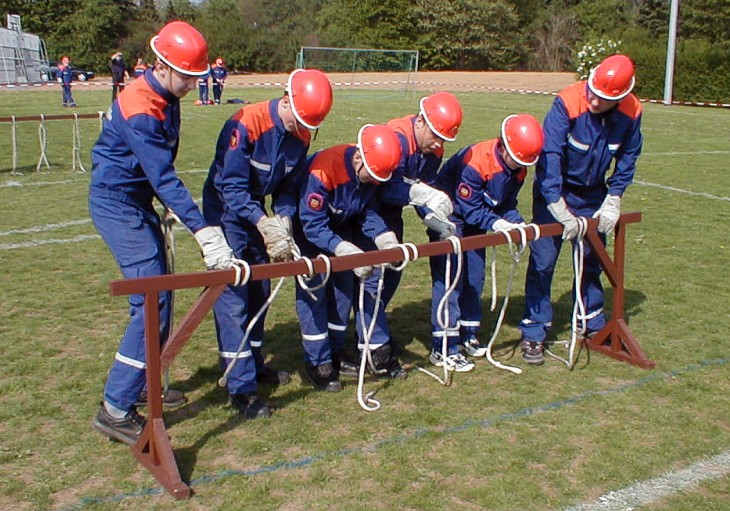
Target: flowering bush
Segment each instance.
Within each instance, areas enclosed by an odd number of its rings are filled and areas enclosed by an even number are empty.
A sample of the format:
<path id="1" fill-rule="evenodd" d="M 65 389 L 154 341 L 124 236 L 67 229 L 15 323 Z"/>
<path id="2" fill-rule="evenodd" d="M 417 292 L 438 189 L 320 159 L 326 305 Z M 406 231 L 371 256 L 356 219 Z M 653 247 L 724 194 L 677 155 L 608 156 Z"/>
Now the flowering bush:
<path id="1" fill-rule="evenodd" d="M 577 54 L 576 61 L 578 65 L 576 71 L 582 80 L 587 79 L 592 69 L 606 57 L 618 53 L 621 45 L 621 40 L 615 41 L 611 39 L 604 39 L 602 38 L 597 41 L 584 44 Z"/>

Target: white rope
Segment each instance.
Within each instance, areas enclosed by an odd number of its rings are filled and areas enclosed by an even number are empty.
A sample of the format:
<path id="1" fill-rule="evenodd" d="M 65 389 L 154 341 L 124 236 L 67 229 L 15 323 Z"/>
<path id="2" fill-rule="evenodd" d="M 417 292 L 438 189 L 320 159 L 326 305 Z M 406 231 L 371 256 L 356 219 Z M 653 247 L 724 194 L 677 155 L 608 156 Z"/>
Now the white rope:
<path id="1" fill-rule="evenodd" d="M 72 135 L 72 160 L 73 170 L 76 171 L 78 165 L 79 169 L 79 172 L 87 172 L 81 160 L 80 152 L 81 148 L 81 135 L 80 131 L 79 118 L 77 113 L 74 113 L 74 117 Z"/>
<path id="2" fill-rule="evenodd" d="M 167 270 L 168 274 L 175 274 L 175 258 L 176 254 L 175 249 L 174 225 L 178 222 L 178 217 L 169 208 L 164 207 L 161 225 L 165 247 L 165 253 L 167 264 Z M 175 290 L 170 290 L 170 319 L 169 330 L 172 331 L 174 325 L 175 297 Z M 163 397 L 168 390 L 170 378 L 168 367 L 163 376 Z"/>
<path id="3" fill-rule="evenodd" d="M 287 277 L 281 277 L 278 282 L 274 290 L 269 297 L 249 323 L 245 331 L 238 348 L 233 358 L 226 368 L 226 369 L 222 377 L 218 380 L 219 386 L 224 387 L 227 385 L 228 377 L 231 372 L 234 368 L 243 349 L 245 344 L 248 339 L 253 328 L 263 314 L 269 307 L 276 297 Z M 247 272 L 250 277 L 250 266 Z"/>
<path id="4" fill-rule="evenodd" d="M 13 114 L 12 119 L 11 131 L 12 145 L 12 168 L 11 175 L 23 175 L 23 173 L 17 170 L 18 161 L 17 138 L 17 125 L 16 118 Z"/>
<path id="5" fill-rule="evenodd" d="M 40 156 L 39 160 L 37 164 L 36 171 L 39 172 L 44 162 L 49 171 L 51 168 L 46 155 L 47 143 L 47 131 L 45 123 L 45 117 L 43 113 L 40 116 L 41 119 L 38 130 L 39 138 L 40 152 Z"/>
<path id="6" fill-rule="evenodd" d="M 441 352 L 442 358 L 443 378 L 424 368 L 416 366 L 418 370 L 427 374 L 435 379 L 445 386 L 450 386 L 452 381 L 452 373 L 456 371 L 448 369 L 455 364 L 447 357 L 448 349 L 448 337 L 449 313 L 448 300 L 458 284 L 461 277 L 463 265 L 463 252 L 460 238 L 454 236 L 450 236 L 446 239 L 451 243 L 456 256 L 457 266 L 454 277 L 452 282 L 451 273 L 451 261 L 450 254 L 446 254 L 445 280 L 444 285 L 446 290 L 437 307 L 436 316 L 437 323 L 442 330 L 442 341 Z"/>
<path id="7" fill-rule="evenodd" d="M 306 264 L 308 273 L 305 275 L 297 275 L 296 278 L 299 285 L 310 297 L 313 301 L 317 301 L 317 298 L 314 292 L 324 287 L 328 282 L 331 275 L 331 260 L 326 254 L 319 254 L 316 258 L 321 259 L 325 262 L 326 270 L 321 282 L 314 286 L 309 286 L 309 282 L 313 279 L 316 274 L 314 268 L 312 260 L 308 257 L 299 255 L 301 254 L 297 251 L 293 251 L 294 259 L 296 261 L 302 261 Z"/>
<path id="8" fill-rule="evenodd" d="M 509 274 L 504 298 L 493 333 L 487 345 L 487 350 L 485 355 L 490 364 L 500 369 L 506 370 L 516 374 L 521 374 L 523 369 L 516 367 L 507 365 L 500 362 L 493 358 L 493 346 L 501 328 L 504 318 L 511 293 L 515 273 L 522 256 L 528 245 L 526 231 L 527 227 L 532 227 L 535 232 L 535 239 L 539 239 L 540 235 L 539 225 L 533 224 L 525 226 L 520 225 L 516 227 L 520 234 L 520 244 L 516 249 L 513 245 L 509 230 L 503 230 L 497 231 L 503 234 L 507 241 L 512 262 Z"/>
<path id="9" fill-rule="evenodd" d="M 588 220 L 583 217 L 576 217 L 578 225 L 578 233 L 573 248 L 573 259 L 575 299 L 571 316 L 571 340 L 562 344 L 568 346 L 568 359 L 563 358 L 546 348 L 545 352 L 552 357 L 563 362 L 571 370 L 573 369 L 576 361 L 574 358 L 575 348 L 577 344 L 579 330 L 577 325 L 579 316 L 582 322 L 582 326 L 581 331 L 585 332 L 586 324 L 586 320 L 585 307 L 582 294 L 582 284 L 584 267 L 585 249 L 585 244 L 584 240 L 588 227 Z"/>
<path id="10" fill-rule="evenodd" d="M 373 311 L 369 325 L 366 325 L 365 318 L 364 298 L 365 290 L 365 280 L 360 279 L 359 286 L 359 300 L 358 304 L 361 330 L 363 338 L 363 347 L 360 359 L 358 378 L 357 396 L 358 402 L 364 410 L 370 412 L 379 410 L 382 406 L 380 402 L 373 397 L 377 391 L 371 391 L 364 395 L 364 377 L 367 363 L 374 374 L 378 372 L 372 360 L 370 349 L 370 342 L 379 310 L 384 280 L 385 267 L 381 264 L 380 272 Z"/>

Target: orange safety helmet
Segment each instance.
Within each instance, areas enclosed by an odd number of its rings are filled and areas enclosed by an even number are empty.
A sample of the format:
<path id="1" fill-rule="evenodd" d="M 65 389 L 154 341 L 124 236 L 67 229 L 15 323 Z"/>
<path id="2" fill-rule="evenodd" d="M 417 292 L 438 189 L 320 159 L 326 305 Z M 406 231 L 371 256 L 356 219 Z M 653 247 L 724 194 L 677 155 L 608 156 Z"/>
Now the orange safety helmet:
<path id="1" fill-rule="evenodd" d="M 587 82 L 590 90 L 597 96 L 602 99 L 612 101 L 620 100 L 627 96 L 632 90 L 635 84 L 635 69 L 633 61 L 629 57 L 619 54 L 606 57 L 596 68 L 591 71 Z"/>
<path id="2" fill-rule="evenodd" d="M 544 144 L 544 136 L 542 128 L 539 122 L 533 116 L 526 114 L 521 114 L 517 115 L 513 114 L 506 117 L 501 124 L 501 139 L 509 155 L 514 161 L 523 166 L 530 166 L 535 164 L 538 160 Z"/>
<path id="3" fill-rule="evenodd" d="M 357 147 L 361 154 L 365 168 L 370 176 L 380 182 L 387 182 L 400 161 L 402 152 L 398 137 L 392 129 L 385 125 L 366 124 L 359 129 Z"/>
<path id="4" fill-rule="evenodd" d="M 429 96 L 425 97 L 420 100 L 420 113 L 424 118 L 430 129 L 441 139 L 451 142 L 455 140 L 463 117 L 462 109 L 456 97 L 450 93 L 446 92 L 439 92 Z"/>
<path id="5" fill-rule="evenodd" d="M 189 24 L 181 21 L 173 21 L 164 26 L 150 41 L 150 47 L 159 59 L 173 69 L 183 74 L 191 76 L 201 76 L 209 72 L 208 55 L 208 49 L 206 41 L 202 34 Z"/>
<path id="6" fill-rule="evenodd" d="M 333 91 L 329 80 L 323 72 L 315 69 L 296 69 L 289 76 L 286 90 L 289 96 L 295 118 L 303 125 L 309 129 L 318 129 L 331 109 L 333 101 Z"/>

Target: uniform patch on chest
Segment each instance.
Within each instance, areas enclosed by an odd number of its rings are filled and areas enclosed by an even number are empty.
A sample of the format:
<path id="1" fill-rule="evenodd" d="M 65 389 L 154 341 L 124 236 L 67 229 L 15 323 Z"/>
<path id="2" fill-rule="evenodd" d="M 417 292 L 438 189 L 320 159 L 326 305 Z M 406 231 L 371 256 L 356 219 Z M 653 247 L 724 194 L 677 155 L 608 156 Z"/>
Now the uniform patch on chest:
<path id="1" fill-rule="evenodd" d="M 240 140 L 240 131 L 236 128 L 234 128 L 231 133 L 230 137 L 229 144 L 230 149 L 235 149 L 238 147 Z"/>
<path id="2" fill-rule="evenodd" d="M 320 211 L 323 207 L 324 201 L 324 197 L 319 194 L 315 193 L 311 193 L 307 199 L 307 204 L 310 210 L 316 211 Z"/>
<path id="3" fill-rule="evenodd" d="M 464 199 L 468 199 L 471 198 L 473 192 L 471 187 L 464 183 L 461 183 L 458 188 L 457 191 L 460 197 Z"/>

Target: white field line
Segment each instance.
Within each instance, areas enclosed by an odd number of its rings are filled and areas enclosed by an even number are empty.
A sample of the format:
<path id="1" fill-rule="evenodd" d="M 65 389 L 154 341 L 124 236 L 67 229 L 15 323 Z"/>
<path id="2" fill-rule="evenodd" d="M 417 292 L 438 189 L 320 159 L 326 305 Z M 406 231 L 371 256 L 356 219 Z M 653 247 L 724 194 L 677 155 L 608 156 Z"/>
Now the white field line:
<path id="1" fill-rule="evenodd" d="M 14 229 L 7 231 L 0 231 L 0 236 L 5 236 L 19 234 L 23 234 L 40 232 L 44 232 L 62 229 L 69 227 L 91 223 L 91 219 L 86 219 L 74 220 L 62 223 L 41 225 L 23 229 Z"/>
<path id="2" fill-rule="evenodd" d="M 640 180 L 634 180 L 634 183 L 645 186 L 653 187 L 675 192 L 717 200 L 726 201 L 730 201 L 730 197 L 718 196 L 702 192 L 697 192 L 691 191 L 669 186 L 648 182 Z"/>
<path id="3" fill-rule="evenodd" d="M 667 156 L 688 155 L 711 154 L 729 154 L 730 150 L 708 150 L 706 151 L 681 151 L 659 152 L 650 152 L 642 153 L 641 156 Z"/>
<path id="4" fill-rule="evenodd" d="M 594 503 L 584 503 L 566 508 L 562 511 L 631 511 L 660 500 L 697 487 L 703 482 L 728 476 L 730 472 L 730 450 L 709 459 L 695 463 L 689 467 L 672 472 L 666 473 L 658 477 L 623 488 L 619 490 L 609 492 L 601 496 Z"/>
<path id="5" fill-rule="evenodd" d="M 44 186 L 76 183 L 82 181 L 86 184 L 88 184 L 88 179 L 68 179 L 64 180 L 23 183 L 17 180 L 10 180 L 0 184 L 0 188 L 18 188 L 34 186 Z M 209 169 L 191 169 L 193 170 L 177 171 L 178 175 L 182 174 L 207 173 Z M 79 172 L 79 177 L 84 176 L 85 175 Z"/>
<path id="6" fill-rule="evenodd" d="M 60 239 L 36 240 L 27 242 L 4 244 L 0 244 L 0 250 L 9 250 L 25 248 L 32 248 L 45 245 L 54 244 L 76 243 L 94 239 L 100 239 L 100 235 L 81 235 L 70 238 Z"/>

